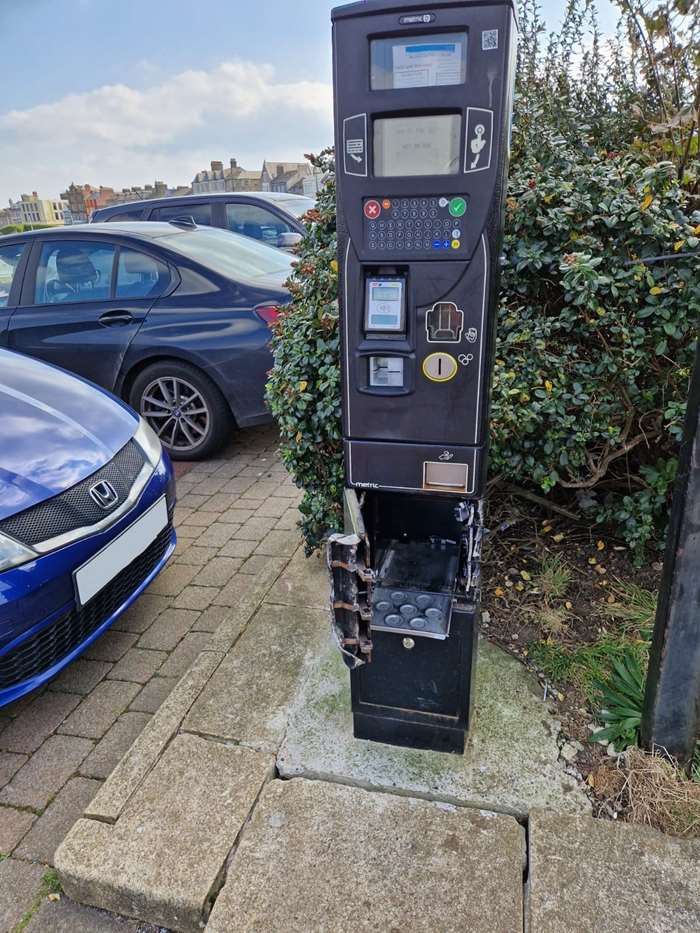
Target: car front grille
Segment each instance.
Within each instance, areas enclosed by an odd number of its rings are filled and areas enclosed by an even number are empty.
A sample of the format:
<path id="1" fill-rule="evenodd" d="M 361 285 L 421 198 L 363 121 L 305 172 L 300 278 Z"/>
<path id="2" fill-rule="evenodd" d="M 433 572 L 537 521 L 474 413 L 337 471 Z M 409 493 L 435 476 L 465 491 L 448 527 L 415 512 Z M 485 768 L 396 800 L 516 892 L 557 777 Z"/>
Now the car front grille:
<path id="1" fill-rule="evenodd" d="M 77 607 L 20 644 L 17 649 L 0 657 L 0 690 L 4 690 L 40 674 L 58 662 L 93 633 L 104 621 L 110 617 L 139 586 L 158 564 L 167 550 L 173 527 L 169 524 L 146 549 L 118 574 L 82 608 Z"/>
<path id="2" fill-rule="evenodd" d="M 124 503 L 145 461 L 145 457 L 138 445 L 132 439 L 119 451 L 111 461 L 90 476 L 63 492 L 23 511 L 9 517 L 0 522 L 0 531 L 28 545 L 34 545 L 79 528 L 94 525 L 107 517 L 111 511 Z M 89 491 L 97 482 L 107 481 L 113 486 L 118 497 L 111 510 L 102 509 L 90 496 Z"/>

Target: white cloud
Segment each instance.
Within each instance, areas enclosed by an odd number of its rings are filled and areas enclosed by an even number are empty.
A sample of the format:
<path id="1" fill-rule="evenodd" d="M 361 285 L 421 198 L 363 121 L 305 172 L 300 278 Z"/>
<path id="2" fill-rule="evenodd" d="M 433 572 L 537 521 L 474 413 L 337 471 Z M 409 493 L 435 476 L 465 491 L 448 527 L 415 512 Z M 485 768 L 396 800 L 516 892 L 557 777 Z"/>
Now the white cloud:
<path id="1" fill-rule="evenodd" d="M 258 168 L 263 159 L 300 160 L 305 152 L 320 148 L 332 142 L 332 107 L 330 86 L 319 82 L 277 82 L 272 66 L 232 60 L 207 71 L 189 70 L 169 77 L 160 83 L 141 91 L 124 84 L 103 86 L 88 92 L 68 95 L 52 103 L 0 113 L 0 204 L 24 191 L 36 190 L 48 198 L 56 195 L 72 181 L 121 187 L 160 178 L 170 183 L 189 183 L 196 170 L 207 167 L 210 160 L 234 157 L 246 168 Z"/>

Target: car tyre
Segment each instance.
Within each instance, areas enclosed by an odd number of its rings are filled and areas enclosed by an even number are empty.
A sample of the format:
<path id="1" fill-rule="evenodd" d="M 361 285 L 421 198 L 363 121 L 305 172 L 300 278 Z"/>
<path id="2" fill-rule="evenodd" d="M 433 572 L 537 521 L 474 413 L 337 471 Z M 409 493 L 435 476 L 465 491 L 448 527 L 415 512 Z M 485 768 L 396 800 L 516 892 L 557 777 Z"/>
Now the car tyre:
<path id="1" fill-rule="evenodd" d="M 195 366 L 175 360 L 166 360 L 149 365 L 137 375 L 131 387 L 128 400 L 132 407 L 144 417 L 155 430 L 173 460 L 204 460 L 220 449 L 230 436 L 234 421 L 230 409 L 223 395 L 211 379 Z"/>

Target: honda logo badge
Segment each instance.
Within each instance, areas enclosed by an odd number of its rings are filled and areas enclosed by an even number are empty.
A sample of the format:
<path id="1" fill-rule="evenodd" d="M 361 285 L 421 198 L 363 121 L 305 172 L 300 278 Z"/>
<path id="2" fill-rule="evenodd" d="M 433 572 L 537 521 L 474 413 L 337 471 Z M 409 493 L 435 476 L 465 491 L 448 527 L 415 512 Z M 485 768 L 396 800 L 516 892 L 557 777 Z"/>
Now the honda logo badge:
<path id="1" fill-rule="evenodd" d="M 91 487 L 89 491 L 90 496 L 99 507 L 105 510 L 111 509 L 117 502 L 119 497 L 113 486 L 107 481 L 100 481 Z"/>

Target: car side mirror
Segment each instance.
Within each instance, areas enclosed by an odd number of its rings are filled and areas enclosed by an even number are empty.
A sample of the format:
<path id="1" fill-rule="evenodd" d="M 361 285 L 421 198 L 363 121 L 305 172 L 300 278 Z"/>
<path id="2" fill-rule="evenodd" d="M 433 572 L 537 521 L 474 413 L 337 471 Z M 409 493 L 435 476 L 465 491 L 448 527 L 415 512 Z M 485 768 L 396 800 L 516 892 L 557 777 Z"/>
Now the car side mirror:
<path id="1" fill-rule="evenodd" d="M 295 232 L 286 232 L 279 235 L 277 244 L 279 248 L 289 250 L 291 249 L 300 243 L 302 239 L 302 234 Z"/>

